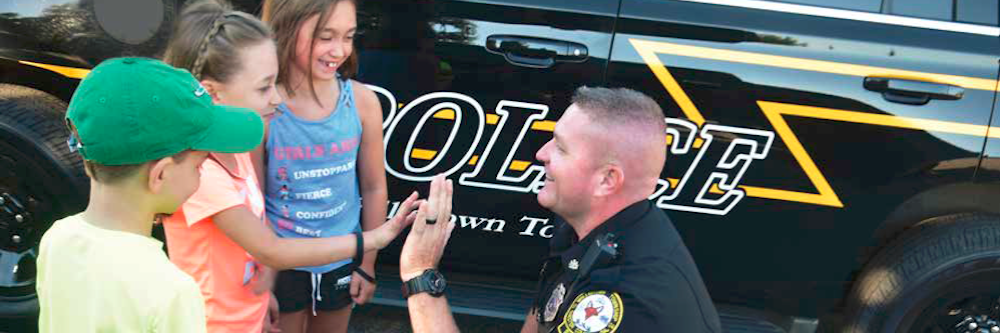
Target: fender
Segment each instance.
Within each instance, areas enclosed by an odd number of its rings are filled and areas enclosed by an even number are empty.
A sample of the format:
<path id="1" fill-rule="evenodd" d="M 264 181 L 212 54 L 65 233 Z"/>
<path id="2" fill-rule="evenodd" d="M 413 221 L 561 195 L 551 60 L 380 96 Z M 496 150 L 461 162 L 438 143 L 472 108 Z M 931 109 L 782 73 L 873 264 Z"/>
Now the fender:
<path id="1" fill-rule="evenodd" d="M 28 64 L 34 62 L 26 61 L 17 61 L 0 57 L 0 83 L 5 83 L 23 86 L 43 91 L 60 99 L 67 103 L 69 102 L 79 82 L 77 75 L 67 76 L 52 70 Z M 81 71 L 87 71 L 82 69 L 72 68 Z"/>
<path id="2" fill-rule="evenodd" d="M 913 196 L 895 208 L 873 235 L 876 244 L 884 244 L 890 241 L 897 235 L 908 228 L 930 218 L 961 212 L 979 212 L 995 214 L 1000 214 L 1000 207 L 996 203 L 996 198 L 1000 196 L 1000 185 L 993 183 L 975 183 L 968 182 L 943 185 L 927 190 Z"/>

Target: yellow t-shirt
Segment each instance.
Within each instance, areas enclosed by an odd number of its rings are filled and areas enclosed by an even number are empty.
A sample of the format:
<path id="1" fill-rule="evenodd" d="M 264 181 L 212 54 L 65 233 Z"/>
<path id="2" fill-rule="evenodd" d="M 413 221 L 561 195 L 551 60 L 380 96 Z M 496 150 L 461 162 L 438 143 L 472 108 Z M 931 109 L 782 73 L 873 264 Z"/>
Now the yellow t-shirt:
<path id="1" fill-rule="evenodd" d="M 206 323 L 203 300 L 195 281 L 171 263 L 162 250 L 162 243 L 150 237 L 100 228 L 85 222 L 79 214 L 55 222 L 42 238 L 37 263 L 36 285 L 40 308 L 39 332 L 206 332 Z"/>

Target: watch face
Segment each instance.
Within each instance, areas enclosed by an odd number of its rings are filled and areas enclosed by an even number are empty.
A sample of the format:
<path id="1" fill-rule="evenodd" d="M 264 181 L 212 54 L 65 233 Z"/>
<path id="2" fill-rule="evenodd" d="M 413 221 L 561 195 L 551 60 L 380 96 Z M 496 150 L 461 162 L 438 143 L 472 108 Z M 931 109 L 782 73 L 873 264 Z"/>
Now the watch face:
<path id="1" fill-rule="evenodd" d="M 432 269 L 428 269 L 421 275 L 413 279 L 406 281 L 403 285 L 403 293 L 405 298 L 417 293 L 426 292 L 435 297 L 443 295 L 446 287 L 446 282 L 443 275 L 439 272 Z"/>
<path id="2" fill-rule="evenodd" d="M 439 294 L 443 293 L 446 286 L 446 282 L 442 274 L 438 271 L 434 271 L 429 277 L 429 280 L 431 287 L 432 292 Z"/>

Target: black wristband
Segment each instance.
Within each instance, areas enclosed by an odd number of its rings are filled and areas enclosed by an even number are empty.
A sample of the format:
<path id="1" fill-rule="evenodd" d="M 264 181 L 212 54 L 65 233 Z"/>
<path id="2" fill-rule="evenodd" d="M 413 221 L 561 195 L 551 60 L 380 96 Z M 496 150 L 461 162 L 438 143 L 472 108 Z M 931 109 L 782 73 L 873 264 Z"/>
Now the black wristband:
<path id="1" fill-rule="evenodd" d="M 360 265 L 356 265 L 355 267 L 354 265 L 354 272 L 358 273 L 361 277 L 371 283 L 375 283 L 376 279 L 360 268 Z"/>
<path id="2" fill-rule="evenodd" d="M 356 235 L 356 253 L 353 259 L 353 265 L 356 267 L 360 266 L 363 260 L 364 256 L 364 245 L 363 232 L 357 230 L 354 234 Z"/>

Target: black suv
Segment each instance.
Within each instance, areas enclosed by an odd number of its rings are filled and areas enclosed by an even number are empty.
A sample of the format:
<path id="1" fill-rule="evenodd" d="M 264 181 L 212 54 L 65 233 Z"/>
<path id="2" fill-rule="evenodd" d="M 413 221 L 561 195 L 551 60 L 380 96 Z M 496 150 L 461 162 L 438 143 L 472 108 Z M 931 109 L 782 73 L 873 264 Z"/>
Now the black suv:
<path id="1" fill-rule="evenodd" d="M 994 119 L 1000 62 L 1000 12 L 997 0 L 786 0 L 370 0 L 359 3 L 359 80 L 370 85 L 382 99 L 391 215 L 407 192 L 426 188 L 430 176 L 444 172 L 457 182 L 454 215 L 459 227 L 442 264 L 450 279 L 450 300 L 456 312 L 523 320 L 554 221 L 534 200 L 544 172 L 533 153 L 547 141 L 574 88 L 583 85 L 625 86 L 653 96 L 665 110 L 669 151 L 661 185 L 651 198 L 672 217 L 695 259 L 729 332 L 1000 332 L 1000 159 L 1000 119 Z M 85 208 L 87 188 L 78 157 L 68 152 L 62 118 L 67 102 L 80 79 L 101 60 L 122 55 L 158 56 L 183 0 L 7 0 L 0 9 L 0 316 L 30 316 L 34 311 L 34 258 L 40 236 L 54 220 Z M 403 306 L 397 281 L 381 279 L 376 302 Z M 392 276 L 399 243 L 381 255 L 381 277 Z M 234 1 L 244 11 L 259 12 L 259 0 Z M 128 5 L 129 17 L 109 15 Z"/>

